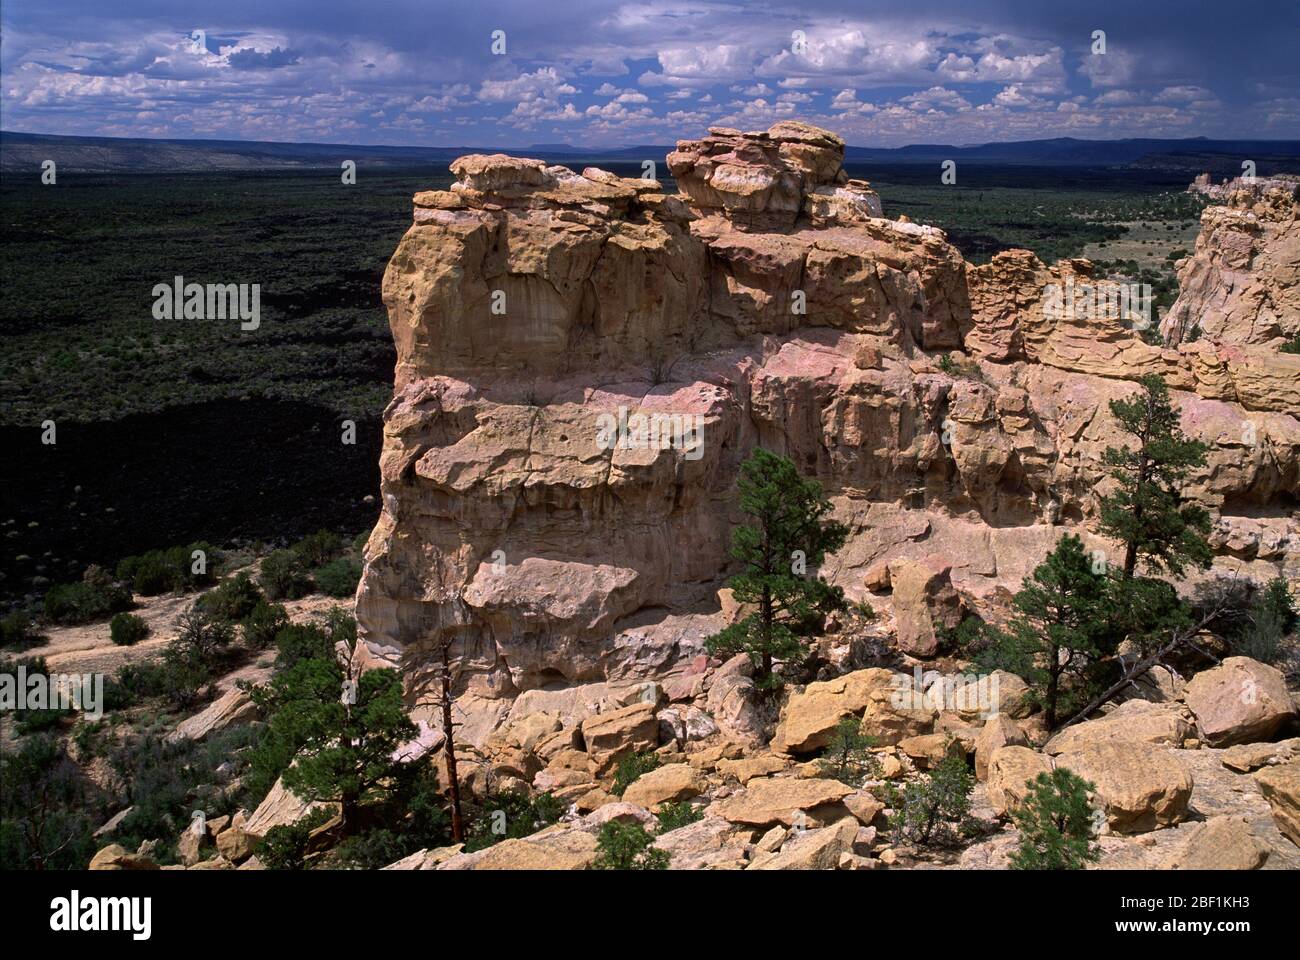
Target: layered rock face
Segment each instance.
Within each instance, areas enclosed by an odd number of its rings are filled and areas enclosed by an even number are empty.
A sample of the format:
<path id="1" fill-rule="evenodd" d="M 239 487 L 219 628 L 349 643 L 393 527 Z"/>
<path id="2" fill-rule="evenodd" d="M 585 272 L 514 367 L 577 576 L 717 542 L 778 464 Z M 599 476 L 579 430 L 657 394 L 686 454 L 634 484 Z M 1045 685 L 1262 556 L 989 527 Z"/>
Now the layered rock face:
<path id="1" fill-rule="evenodd" d="M 1297 221 L 1297 195 L 1300 190 L 1300 177 L 1235 179 L 1216 187 L 1199 178 L 1192 188 L 1217 202 L 1204 211 L 1194 254 L 1179 263 L 1180 297 L 1160 328 L 1167 341 L 1176 346 L 1195 332 L 1213 341 L 1240 345 L 1263 344 L 1300 335 L 1300 225 Z"/>
<path id="2" fill-rule="evenodd" d="M 384 274 L 384 296 L 398 349 L 395 396 L 385 415 L 381 518 L 370 540 L 356 614 L 372 658 L 405 668 L 416 704 L 422 704 L 442 642 L 451 642 L 456 692 L 492 718 L 465 733 L 481 740 L 522 691 L 663 675 L 696 657 L 723 619 L 717 594 L 727 573 L 737 467 L 757 444 L 786 455 L 823 483 L 853 534 L 821 572 L 857 599 L 890 589 L 888 576 L 863 576 L 883 562 L 911 561 L 944 572 L 967 601 L 1016 585 L 1067 528 L 1106 548 L 1090 531 L 1105 484 L 1101 451 L 1122 440 L 1106 407 L 1145 372 L 1163 373 L 1176 392 L 1186 431 L 1210 444 L 1209 465 L 1194 477 L 1191 493 L 1223 516 L 1215 536 L 1223 565 L 1262 577 L 1300 572 L 1300 527 L 1292 516 L 1300 486 L 1300 359 L 1225 320 L 1223 334 L 1164 349 L 1147 345 L 1124 318 L 1061 311 L 1053 289 L 1091 285 L 1091 264 L 1077 260 L 1046 266 L 1026 251 L 1005 252 L 983 267 L 969 267 L 937 228 L 886 219 L 870 185 L 845 177 L 841 139 L 804 123 L 783 122 L 760 134 L 716 128 L 667 157 L 681 193 L 665 194 L 657 183 L 499 155 L 457 159 L 453 189 L 416 195 L 414 220 Z M 1253 234 L 1257 261 L 1285 259 L 1296 234 L 1272 228 Z M 1280 329 L 1296 322 L 1295 309 L 1279 301 Z M 1221 293 L 1193 282 L 1197 303 Z M 1192 261 L 1214 257 L 1204 236 Z"/>

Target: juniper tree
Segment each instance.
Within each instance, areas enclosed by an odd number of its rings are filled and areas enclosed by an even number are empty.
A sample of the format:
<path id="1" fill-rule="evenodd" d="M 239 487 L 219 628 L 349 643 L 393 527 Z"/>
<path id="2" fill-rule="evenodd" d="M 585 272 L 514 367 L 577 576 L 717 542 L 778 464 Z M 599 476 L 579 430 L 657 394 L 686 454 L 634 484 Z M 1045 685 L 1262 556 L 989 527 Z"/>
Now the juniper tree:
<path id="1" fill-rule="evenodd" d="M 1110 401 L 1110 409 L 1122 429 L 1137 440 L 1136 449 L 1107 447 L 1102 459 L 1120 488 L 1113 496 L 1101 497 L 1100 530 L 1124 544 L 1125 553 L 1122 580 L 1131 580 L 1139 562 L 1151 569 L 1181 576 L 1188 564 L 1208 568 L 1212 555 L 1206 536 L 1210 528 L 1210 514 L 1200 506 L 1184 504 L 1180 490 L 1189 469 L 1205 465 L 1206 444 L 1184 437 L 1164 379 L 1155 374 L 1140 378 L 1141 391 L 1129 399 Z"/>
<path id="2" fill-rule="evenodd" d="M 1046 870 L 1081 869 L 1100 858 L 1100 851 L 1094 840 L 1093 813 L 1086 795 L 1096 787 L 1065 768 L 1059 767 L 1049 773 L 1041 773 L 1029 783 L 1029 790 L 1023 802 L 1012 814 L 1019 833 L 1019 847 L 1011 857 L 1012 868 L 1022 870 Z"/>
<path id="3" fill-rule="evenodd" d="M 826 518 L 831 508 L 818 482 L 800 476 L 792 460 L 757 447 L 742 467 L 738 483 L 741 510 L 756 522 L 733 529 L 730 553 L 744 568 L 728 582 L 738 603 L 755 605 L 758 609 L 707 640 L 708 652 L 720 655 L 749 654 L 756 670 L 756 685 L 768 690 L 781 682 L 773 672 L 774 661 L 797 662 L 805 655 L 807 639 L 819 630 L 826 614 L 846 607 L 842 590 L 807 572 L 822 563 L 826 553 L 840 548 L 848 534 L 845 525 Z"/>
<path id="4" fill-rule="evenodd" d="M 1017 613 L 1005 631 L 996 633 L 994 657 L 1004 664 L 1019 664 L 1018 671 L 1027 682 L 1035 699 L 1042 705 L 1049 728 L 1055 726 L 1066 693 L 1065 686 L 1071 681 L 1086 688 L 1091 670 L 1108 651 L 1109 596 L 1105 577 L 1095 572 L 1078 535 L 1066 535 L 1025 581 L 1013 600 Z"/>

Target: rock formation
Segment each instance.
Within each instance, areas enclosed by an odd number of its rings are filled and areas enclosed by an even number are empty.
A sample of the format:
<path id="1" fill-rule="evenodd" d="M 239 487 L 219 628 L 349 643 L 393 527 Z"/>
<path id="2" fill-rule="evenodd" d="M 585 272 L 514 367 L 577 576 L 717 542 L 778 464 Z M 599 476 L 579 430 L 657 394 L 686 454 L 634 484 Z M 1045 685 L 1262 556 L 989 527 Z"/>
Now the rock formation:
<path id="1" fill-rule="evenodd" d="M 890 611 L 891 576 L 900 576 L 899 621 L 919 657 L 937 652 L 935 626 L 1019 583 L 1063 532 L 1080 532 L 1090 549 L 1112 549 L 1094 533 L 1098 495 L 1109 489 L 1100 454 L 1120 439 L 1106 402 L 1132 393 L 1137 376 L 1161 372 L 1173 388 L 1186 432 L 1209 443 L 1208 465 L 1193 476 L 1190 493 L 1220 517 L 1213 539 L 1220 568 L 1261 578 L 1299 574 L 1300 357 L 1276 349 L 1300 324 L 1295 189 L 1239 190 L 1206 211 L 1196 253 L 1180 266 L 1184 292 L 1163 324 L 1167 347 L 1148 345 L 1130 315 L 1060 310 L 1059 290 L 1107 291 L 1084 259 L 1046 265 L 1026 251 L 1008 251 L 971 267 L 938 228 L 887 219 L 875 190 L 843 173 L 843 142 L 831 132 L 788 120 L 756 134 L 714 127 L 704 139 L 680 142 L 667 161 L 680 193 L 666 194 L 657 182 L 497 155 L 457 159 L 452 189 L 416 194 L 413 221 L 389 264 L 382 287 L 398 351 L 394 397 L 385 414 L 381 518 L 370 539 L 356 614 L 372 660 L 404 668 L 418 715 L 436 727 L 428 710 L 437 644 L 449 638 L 465 738 L 478 745 L 518 710 L 520 694 L 565 698 L 579 684 L 590 705 L 556 707 L 573 719 L 617 707 L 619 685 L 655 678 L 691 687 L 704 706 L 702 643 L 729 615 L 720 601 L 738 465 L 757 444 L 787 455 L 824 485 L 852 536 L 821 572 L 849 595 Z M 707 699 L 714 719 L 745 735 L 744 697 L 727 698 L 749 680 L 733 670 Z"/>

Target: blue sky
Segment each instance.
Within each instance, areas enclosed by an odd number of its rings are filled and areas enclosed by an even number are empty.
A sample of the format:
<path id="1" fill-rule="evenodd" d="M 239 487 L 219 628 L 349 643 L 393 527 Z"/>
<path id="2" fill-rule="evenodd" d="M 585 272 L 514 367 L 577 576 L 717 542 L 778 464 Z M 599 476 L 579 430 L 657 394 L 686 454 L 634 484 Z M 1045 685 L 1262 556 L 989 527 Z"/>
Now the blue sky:
<path id="1" fill-rule="evenodd" d="M 1233 5 L 1206 2 L 1025 0 L 882 3 L 808 0 L 797 4 L 700 0 L 529 0 L 525 2 L 415 2 L 411 0 L 229 0 L 169 3 L 158 0 L 6 0 L 0 13 L 0 127 L 39 133 L 427 145 L 521 146 L 562 142 L 594 147 L 671 142 L 719 124 L 755 130 L 782 118 L 801 118 L 836 130 L 852 144 L 969 143 L 1060 136 L 1099 138 L 1132 136 L 1300 138 L 1300 1 L 1282 0 Z M 493 53 L 493 31 L 504 31 L 505 54 Z M 1093 33 L 1105 32 L 1105 53 L 1093 53 Z"/>

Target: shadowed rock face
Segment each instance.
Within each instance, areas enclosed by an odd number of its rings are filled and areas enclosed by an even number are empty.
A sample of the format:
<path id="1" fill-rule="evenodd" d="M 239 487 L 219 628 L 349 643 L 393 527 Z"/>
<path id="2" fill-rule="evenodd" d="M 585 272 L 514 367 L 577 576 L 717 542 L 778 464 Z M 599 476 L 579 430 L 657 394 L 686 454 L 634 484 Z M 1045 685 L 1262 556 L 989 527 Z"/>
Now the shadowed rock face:
<path id="1" fill-rule="evenodd" d="M 383 290 L 398 353 L 394 399 L 386 411 L 381 471 L 383 514 L 370 539 L 356 613 L 373 658 L 405 666 L 417 703 L 430 679 L 435 641 L 451 637 L 457 691 L 494 699 L 549 685 L 655 675 L 696 654 L 721 621 L 716 593 L 725 574 L 737 468 L 756 444 L 785 454 L 824 484 L 853 535 L 821 571 L 856 599 L 865 595 L 863 573 L 881 559 L 942 563 L 958 592 L 976 600 L 1020 580 L 1067 527 L 1104 549 L 1088 531 L 1104 481 L 1101 451 L 1120 439 L 1106 406 L 1145 372 L 1162 372 L 1175 389 L 1187 432 L 1211 444 L 1208 467 L 1194 478 L 1192 495 L 1227 515 L 1215 537 L 1234 567 L 1263 576 L 1297 568 L 1300 531 L 1287 514 L 1300 490 L 1300 424 L 1295 417 L 1300 361 L 1267 344 L 1202 339 L 1175 349 L 1152 348 L 1114 319 L 1062 320 L 1044 306 L 1047 285 L 1091 277 L 1086 260 L 1046 266 L 1025 251 L 1008 251 L 983 267 L 969 267 L 937 228 L 887 220 L 870 185 L 844 177 L 840 138 L 806 124 L 783 122 L 760 134 L 714 128 L 700 141 L 682 141 L 667 160 L 683 193 L 666 196 L 656 183 L 499 155 L 457 159 L 452 189 L 416 194 L 414 220 L 386 269 Z M 938 352 L 964 350 L 971 356 L 956 373 L 941 370 Z"/>

